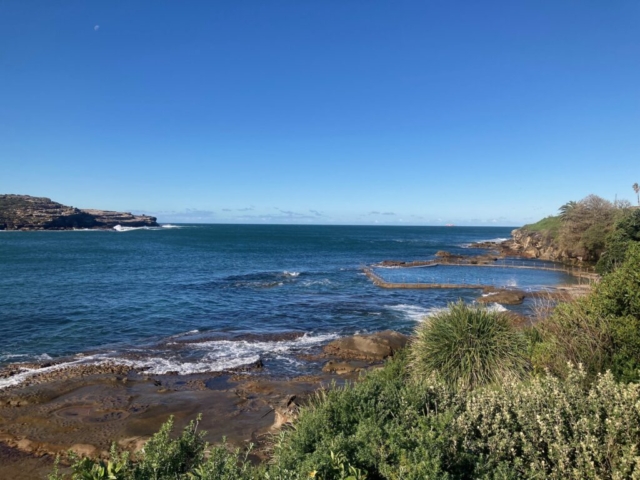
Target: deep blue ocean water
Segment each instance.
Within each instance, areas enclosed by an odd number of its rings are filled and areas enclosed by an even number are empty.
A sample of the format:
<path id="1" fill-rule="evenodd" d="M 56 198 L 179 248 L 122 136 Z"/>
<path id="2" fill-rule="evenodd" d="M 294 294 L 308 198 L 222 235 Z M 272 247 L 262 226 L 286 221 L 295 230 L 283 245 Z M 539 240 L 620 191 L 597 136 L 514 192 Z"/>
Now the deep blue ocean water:
<path id="1" fill-rule="evenodd" d="M 127 231 L 0 232 L 0 364 L 64 357 L 67 362 L 99 362 L 109 358 L 149 368 L 151 372 L 177 371 L 182 373 L 220 370 L 263 359 L 267 368 L 295 373 L 304 368 L 293 355 L 341 335 L 389 329 L 410 332 L 423 316 L 460 298 L 471 301 L 480 295 L 479 290 L 386 290 L 374 286 L 363 274 L 360 267 L 388 259 L 403 260 L 430 259 L 439 250 L 468 254 L 483 253 L 464 246 L 475 241 L 509 237 L 511 228 L 494 227 L 257 226 L 247 225 L 186 225 L 179 228 L 138 229 Z M 443 274 L 446 280 L 469 281 L 535 289 L 572 280 L 557 272 L 527 270 L 438 267 L 430 269 L 379 269 L 384 277 L 394 281 L 422 281 Z"/>

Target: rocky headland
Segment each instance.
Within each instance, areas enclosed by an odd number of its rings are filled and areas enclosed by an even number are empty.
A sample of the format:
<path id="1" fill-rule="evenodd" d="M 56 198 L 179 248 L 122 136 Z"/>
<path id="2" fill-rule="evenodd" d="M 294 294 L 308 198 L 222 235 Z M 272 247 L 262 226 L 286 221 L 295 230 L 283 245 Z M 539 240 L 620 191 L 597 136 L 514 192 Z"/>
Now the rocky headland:
<path id="1" fill-rule="evenodd" d="M 501 242 L 494 242 L 490 241 L 474 243 L 469 246 L 472 248 L 477 248 L 493 250 L 497 256 L 504 257 L 517 257 L 549 261 L 575 265 L 577 264 L 588 263 L 593 260 L 588 257 L 561 247 L 553 236 L 549 232 L 530 230 L 525 227 L 521 228 L 515 229 L 511 232 L 511 238 Z"/>
<path id="2" fill-rule="evenodd" d="M 21 230 L 25 231 L 40 230 L 104 229 L 110 229 L 119 225 L 123 227 L 152 227 L 158 225 L 155 217 L 128 213 L 90 209 L 80 209 L 55 202 L 48 198 L 25 195 L 0 194 L 0 230 Z"/>

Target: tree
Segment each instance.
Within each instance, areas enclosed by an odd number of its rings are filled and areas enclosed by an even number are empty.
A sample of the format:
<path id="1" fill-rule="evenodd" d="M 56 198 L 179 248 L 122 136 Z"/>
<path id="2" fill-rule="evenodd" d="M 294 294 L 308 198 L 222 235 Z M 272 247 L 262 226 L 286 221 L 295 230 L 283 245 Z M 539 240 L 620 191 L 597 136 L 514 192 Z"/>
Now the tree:
<path id="1" fill-rule="evenodd" d="M 560 214 L 559 215 L 561 220 L 566 220 L 571 211 L 572 210 L 577 206 L 577 202 L 573 201 L 569 201 L 560 207 L 559 210 Z"/>
<path id="2" fill-rule="evenodd" d="M 634 183 L 632 187 L 635 193 L 637 194 L 638 198 L 638 204 L 640 207 L 640 186 L 637 182 L 635 183 Z"/>
<path id="3" fill-rule="evenodd" d="M 586 260 L 598 260 L 604 249 L 606 236 L 612 229 L 616 216 L 617 210 L 613 203 L 595 195 L 590 195 L 577 202 L 570 202 L 561 207 L 561 213 L 562 225 L 559 237 L 561 247 Z"/>

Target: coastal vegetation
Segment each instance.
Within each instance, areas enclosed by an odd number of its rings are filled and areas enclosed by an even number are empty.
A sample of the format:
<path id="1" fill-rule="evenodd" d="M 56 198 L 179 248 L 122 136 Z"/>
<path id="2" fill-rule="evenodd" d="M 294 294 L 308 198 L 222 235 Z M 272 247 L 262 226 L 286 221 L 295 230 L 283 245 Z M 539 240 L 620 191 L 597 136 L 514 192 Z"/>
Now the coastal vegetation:
<path id="1" fill-rule="evenodd" d="M 492 384 L 504 379 L 523 378 L 527 367 L 524 355 L 526 347 L 523 335 L 512 327 L 510 319 L 504 315 L 497 315 L 480 306 L 473 306 L 459 302 L 451 305 L 447 311 L 437 313 L 416 328 L 414 343 L 411 349 L 413 374 L 418 380 L 435 375 L 455 389 L 471 389 L 481 386 Z"/>
<path id="2" fill-rule="evenodd" d="M 632 241 L 638 241 L 640 237 L 640 209 L 631 205 L 629 201 L 617 201 L 611 202 L 596 195 L 589 195 L 581 200 L 568 202 L 560 207 L 558 215 L 546 217 L 538 222 L 526 225 L 516 231 L 520 243 L 525 243 L 527 247 L 532 247 L 527 253 L 544 259 L 593 264 L 599 273 L 609 272 L 618 264 L 623 261 L 627 245 Z"/>
<path id="3" fill-rule="evenodd" d="M 354 480 L 365 479 L 513 479 L 517 478 L 592 479 L 640 478 L 640 209 L 616 205 L 592 197 L 563 209 L 563 217 L 546 223 L 558 226 L 558 241 L 582 231 L 581 245 L 594 249 L 606 263 L 601 280 L 585 297 L 562 303 L 531 326 L 516 326 L 507 314 L 458 303 L 419 324 L 411 343 L 380 368 L 365 373 L 357 383 L 321 390 L 299 412 L 298 418 L 271 439 L 269 459 L 257 465 L 250 461 L 251 448 L 231 450 L 226 444 L 208 446 L 195 421 L 176 437 L 171 419 L 136 455 L 113 448 L 108 459 L 77 458 L 71 468 L 72 479 L 258 479 L 287 480 L 308 478 Z M 49 479 L 60 480 L 65 476 L 55 471 Z M 595 213 L 592 220 L 584 211 Z"/>

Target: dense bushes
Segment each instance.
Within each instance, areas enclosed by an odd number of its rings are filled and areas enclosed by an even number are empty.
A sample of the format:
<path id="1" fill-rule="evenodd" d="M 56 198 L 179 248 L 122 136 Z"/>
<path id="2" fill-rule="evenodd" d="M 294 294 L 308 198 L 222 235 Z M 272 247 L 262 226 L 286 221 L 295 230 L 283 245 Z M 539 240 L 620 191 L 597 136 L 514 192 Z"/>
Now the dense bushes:
<path id="1" fill-rule="evenodd" d="M 145 445 L 143 454 L 138 456 L 134 461 L 127 452 L 118 452 L 114 445 L 107 460 L 98 460 L 87 458 L 78 459 L 72 466 L 74 480 L 145 480 L 196 479 L 237 480 L 256 478 L 257 471 L 253 471 L 245 456 L 241 455 L 239 451 L 231 452 L 223 445 L 210 448 L 204 440 L 204 432 L 198 432 L 198 421 L 189 423 L 180 436 L 172 439 L 173 427 L 173 420 L 171 417 Z M 60 474 L 56 465 L 55 472 L 49 476 L 49 480 L 65 480 L 65 476 Z"/>
<path id="2" fill-rule="evenodd" d="M 576 478 L 632 478 L 640 473 L 640 390 L 636 384 L 617 383 L 610 374 L 598 376 L 594 383 L 585 388 L 586 372 L 570 367 L 564 380 L 544 375 L 525 381 L 506 381 L 497 386 L 456 393 L 434 377 L 413 381 L 407 355 L 400 355 L 380 370 L 372 372 L 354 386 L 326 391 L 310 406 L 304 409 L 294 427 L 277 438 L 271 465 L 252 467 L 242 455 L 216 447 L 205 460 L 202 439 L 190 425 L 178 440 L 168 440 L 168 426 L 152 440 L 154 447 L 147 446 L 139 466 L 128 465 L 113 477 L 85 475 L 95 463 L 89 460 L 82 461 L 76 478 L 153 479 L 301 479 L 305 478 L 330 479 L 439 479 Z"/>
<path id="3" fill-rule="evenodd" d="M 605 249 L 606 239 L 612 228 L 619 210 L 618 206 L 596 195 L 590 195 L 579 201 L 567 204 L 561 214 L 561 224 L 559 235 L 560 246 L 587 260 L 598 260 Z"/>
<path id="4" fill-rule="evenodd" d="M 557 306 L 551 315 L 536 326 L 532 339 L 532 361 L 535 369 L 540 373 L 547 369 L 553 374 L 563 376 L 567 362 L 583 364 L 589 378 L 608 369 L 621 381 L 639 381 L 640 363 L 640 243 L 634 242 L 628 246 L 625 260 L 616 270 L 605 276 L 588 297 Z"/>
<path id="5" fill-rule="evenodd" d="M 606 238 L 606 247 L 596 266 L 598 272 L 602 274 L 609 273 L 622 264 L 626 256 L 627 250 L 632 243 L 640 242 L 640 208 L 629 208 L 620 210 L 612 232 Z"/>
<path id="6" fill-rule="evenodd" d="M 640 441 L 640 394 L 638 384 L 617 384 L 610 373 L 599 377 L 587 390 L 584 386 L 586 375 L 583 371 L 570 368 L 564 382 L 552 376 L 539 376 L 526 383 L 508 382 L 496 390 L 486 389 L 472 393 L 466 400 L 464 409 L 456 419 L 454 427 L 455 439 L 461 451 L 470 458 L 473 465 L 473 474 L 469 478 L 554 478 L 558 479 L 621 478 L 636 478 L 640 473 L 640 458 L 638 448 Z"/>

